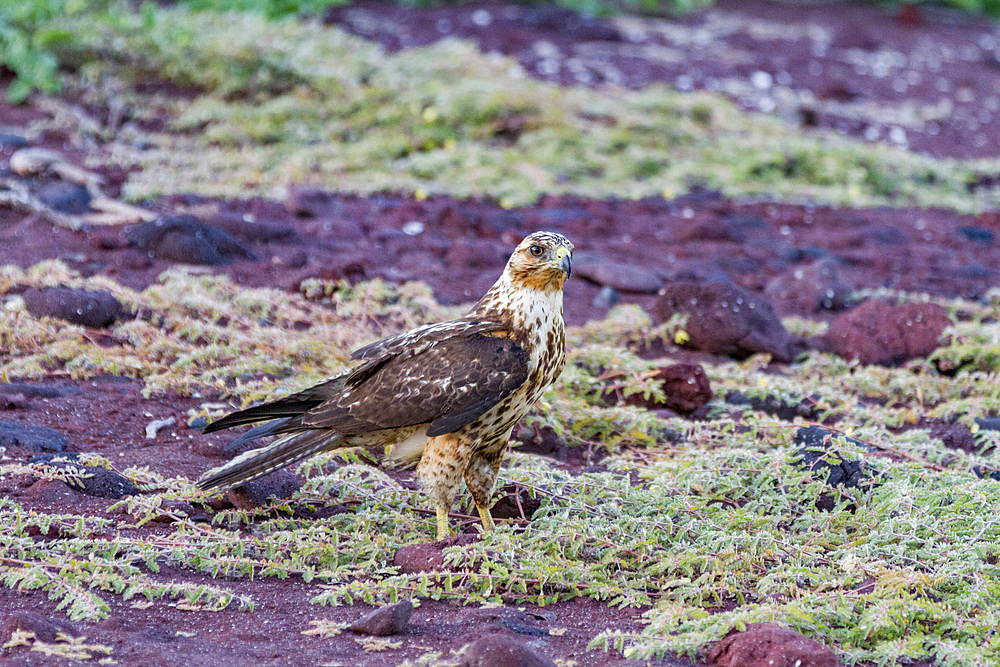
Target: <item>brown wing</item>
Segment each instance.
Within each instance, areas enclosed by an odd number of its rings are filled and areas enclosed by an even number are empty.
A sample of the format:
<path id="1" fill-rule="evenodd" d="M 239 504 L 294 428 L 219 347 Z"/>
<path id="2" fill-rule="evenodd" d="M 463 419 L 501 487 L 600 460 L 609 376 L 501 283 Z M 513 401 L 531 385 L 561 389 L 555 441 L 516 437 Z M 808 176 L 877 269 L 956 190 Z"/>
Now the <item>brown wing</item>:
<path id="1" fill-rule="evenodd" d="M 408 358 L 421 353 L 429 346 L 456 335 L 469 335 L 479 332 L 503 329 L 498 323 L 479 319 L 461 318 L 447 322 L 423 326 L 382 339 L 357 350 L 352 354 L 351 359 L 364 362 L 321 383 L 275 401 L 251 407 L 228 415 L 211 423 L 203 429 L 203 433 L 209 433 L 241 425 L 282 417 L 295 417 L 315 408 L 327 401 L 335 400 L 346 387 L 360 384 L 393 359 Z M 240 441 L 263 435 L 274 435 L 276 426 L 272 426 L 267 430 L 256 430 L 243 436 Z M 285 429 L 298 425 L 298 420 L 292 420 Z"/>
<path id="2" fill-rule="evenodd" d="M 514 340 L 480 334 L 471 327 L 462 332 L 420 347 L 420 351 L 411 354 L 412 346 L 406 353 L 379 360 L 378 368 L 331 400 L 307 412 L 302 418 L 302 426 L 309 428 L 330 428 L 345 435 L 429 423 L 428 436 L 452 432 L 472 421 L 523 384 L 528 375 L 528 356 Z"/>
<path id="3" fill-rule="evenodd" d="M 351 360 L 368 360 L 385 359 L 399 354 L 410 355 L 421 353 L 426 346 L 454 336 L 501 329 L 504 328 L 495 321 L 467 318 L 461 318 L 440 323 L 421 326 L 405 332 L 384 338 L 354 351 L 351 356 Z"/>

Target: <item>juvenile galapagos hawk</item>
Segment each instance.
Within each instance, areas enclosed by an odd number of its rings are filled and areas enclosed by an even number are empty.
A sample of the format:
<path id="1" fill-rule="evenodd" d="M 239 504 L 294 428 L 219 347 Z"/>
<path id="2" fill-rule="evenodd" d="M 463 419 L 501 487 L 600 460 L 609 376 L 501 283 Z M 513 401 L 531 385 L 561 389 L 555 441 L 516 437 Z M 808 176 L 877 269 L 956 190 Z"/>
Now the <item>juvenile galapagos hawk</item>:
<path id="1" fill-rule="evenodd" d="M 360 363 L 319 384 L 276 401 L 233 413 L 206 426 L 205 433 L 250 423 L 271 420 L 244 433 L 234 444 L 268 436 L 279 436 L 267 446 L 244 453 L 206 475 L 198 483 L 203 490 L 225 490 L 325 451 L 348 447 L 370 448 L 389 465 L 416 464 L 416 476 L 436 507 L 438 540 L 448 536 L 448 514 L 463 477 L 472 495 L 486 531 L 494 527 L 488 504 L 511 431 L 561 372 L 565 358 L 563 286 L 570 273 L 573 244 L 559 233 L 537 232 L 526 237 L 515 249 L 499 279 L 464 317 L 387 337 L 355 351 L 350 358 Z"/>

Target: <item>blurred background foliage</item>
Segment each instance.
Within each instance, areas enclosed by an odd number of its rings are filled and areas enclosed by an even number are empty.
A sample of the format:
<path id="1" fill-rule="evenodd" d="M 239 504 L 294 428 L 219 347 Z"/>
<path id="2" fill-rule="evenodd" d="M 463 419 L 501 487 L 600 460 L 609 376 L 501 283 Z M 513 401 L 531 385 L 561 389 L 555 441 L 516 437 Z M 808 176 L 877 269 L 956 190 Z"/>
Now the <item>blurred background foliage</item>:
<path id="1" fill-rule="evenodd" d="M 89 15 L 113 25 L 121 16 L 135 11 L 137 3 L 120 0 L 0 0 L 0 75 L 14 76 L 7 89 L 8 100 L 15 103 L 22 102 L 35 90 L 53 94 L 60 91 L 59 68 L 71 63 L 61 63 L 55 54 L 55 47 L 73 42 L 75 36 L 65 29 L 48 27 L 51 21 L 77 15 Z M 347 0 L 178 0 L 173 4 L 184 5 L 196 11 L 228 12 L 232 11 L 262 14 L 270 20 L 289 16 L 320 16 L 330 7 L 347 4 Z M 630 12 L 678 15 L 710 5 L 713 0 L 559 0 L 559 4 L 584 13 L 599 14 Z M 906 4 L 935 4 L 949 6 L 973 13 L 1000 18 L 1000 0 L 946 0 L 932 3 L 914 2 Z M 400 4 L 413 5 L 441 4 L 422 0 L 397 0 Z M 146 16 L 151 16 L 152 6 L 145 2 L 138 10 Z"/>

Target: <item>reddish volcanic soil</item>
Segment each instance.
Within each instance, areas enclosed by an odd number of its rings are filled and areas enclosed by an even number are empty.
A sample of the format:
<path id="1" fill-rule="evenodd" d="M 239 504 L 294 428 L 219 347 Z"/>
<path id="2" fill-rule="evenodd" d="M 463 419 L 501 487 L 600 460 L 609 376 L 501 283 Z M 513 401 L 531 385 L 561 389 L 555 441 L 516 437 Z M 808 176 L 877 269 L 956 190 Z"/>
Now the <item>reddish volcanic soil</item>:
<path id="1" fill-rule="evenodd" d="M 566 316 L 571 325 L 602 317 L 613 302 L 650 306 L 659 287 L 675 279 L 731 280 L 755 292 L 767 292 L 778 313 L 830 317 L 805 305 L 797 288 L 781 290 L 825 260 L 849 289 L 882 287 L 977 299 L 998 282 L 1000 212 L 965 217 L 943 210 L 837 208 L 732 200 L 704 190 L 673 200 L 605 201 L 549 196 L 532 208 L 507 210 L 489 201 L 384 194 L 369 197 L 294 190 L 286 202 L 206 200 L 178 194 L 147 204 L 159 211 L 179 212 L 195 206 L 205 222 L 229 233 L 251 257 L 209 267 L 245 285 L 297 289 L 303 278 L 423 280 L 448 304 L 473 301 L 495 280 L 515 242 L 537 228 L 563 232 L 576 244 L 574 274 L 566 289 Z M 396 49 L 454 35 L 477 38 L 484 48 L 513 54 L 531 74 L 563 83 L 616 81 L 632 88 L 663 80 L 679 87 L 724 89 L 744 107 L 785 112 L 807 125 L 832 128 L 874 140 L 896 139 L 935 155 L 976 156 L 1000 154 L 998 31 L 980 20 L 920 8 L 902 14 L 851 4 L 819 7 L 729 1 L 676 23 L 685 30 L 630 34 L 622 24 L 578 18 L 557 8 L 489 3 L 433 10 L 364 3 L 333 10 L 325 18 Z M 352 621 L 368 610 L 365 606 L 331 608 L 312 605 L 299 581 L 270 579 L 225 582 L 261 603 L 255 612 L 188 613 L 160 604 L 139 610 L 110 594 L 111 618 L 98 624 L 77 624 L 73 633 L 113 647 L 118 663 L 151 665 L 290 664 L 388 665 L 435 650 L 455 649 L 489 632 L 503 632 L 553 658 L 575 660 L 578 665 L 648 664 L 584 649 L 589 639 L 607 627 L 640 631 L 640 610 L 617 610 L 587 599 L 537 608 L 490 610 L 426 601 L 415 611 L 398 651 L 366 654 L 355 641 L 334 642 L 302 635 L 310 620 Z M 0 391 L 0 420 L 55 428 L 70 438 L 69 450 L 98 452 L 124 467 L 138 464 L 193 477 L 219 463 L 227 435 L 203 436 L 185 425 L 187 410 L 203 401 L 166 394 L 143 400 L 139 381 L 105 376 L 81 383 L 54 377 L 32 383 L 56 390 L 51 397 Z M 0 206 L 0 263 L 25 267 L 55 257 L 85 274 L 105 274 L 138 289 L 152 283 L 171 263 L 131 243 L 125 229 L 99 228 L 71 231 L 19 211 Z M 19 480 L 0 480 L 0 492 L 40 512 L 66 508 L 101 515 L 112 500 L 30 490 Z M 867 101 L 889 106 L 905 99 L 952 106 L 948 113 L 893 134 L 894 123 L 855 114 Z M 31 610 L 60 617 L 43 593 L 21 594 L 0 587 L 0 611 Z M 25 127 L 38 113 L 0 105 L 5 126 Z M 171 415 L 178 420 L 155 440 L 145 440 L 145 424 Z M 23 650 L 0 655 L 0 665 L 43 664 Z M 67 158 L 80 162 L 86 150 L 66 149 Z M 547 40 L 555 50 L 538 53 L 537 40 Z M 198 575 L 173 570 L 172 577 L 202 580 Z M 569 628 L 564 636 L 548 636 L 548 628 Z M 690 665 L 685 661 L 665 659 L 653 665 Z M 7 453 L 25 460 L 31 454 L 11 449 Z M 149 523 L 135 534 L 164 529 Z M 0 149 L 0 165 L 12 153 Z"/>
<path id="2" fill-rule="evenodd" d="M 359 280 L 383 277 L 393 281 L 420 280 L 429 283 L 442 303 L 468 303 L 479 297 L 497 278 L 511 249 L 526 234 L 541 228 L 565 233 L 575 244 L 574 277 L 566 286 L 566 318 L 571 325 L 602 317 L 608 309 L 594 302 L 604 284 L 616 289 L 619 300 L 649 306 L 659 285 L 677 278 L 727 279 L 759 292 L 777 277 L 790 278 L 818 259 L 833 259 L 842 280 L 857 288 L 881 287 L 976 298 L 996 283 L 1000 249 L 993 237 L 1000 232 L 1000 214 L 959 215 L 943 210 L 899 209 L 847 209 L 779 203 L 749 203 L 726 199 L 712 192 L 701 192 L 671 200 L 608 201 L 548 196 L 533 208 L 507 210 L 492 202 L 436 197 L 420 202 L 407 195 L 360 196 L 310 192 L 292 194 L 288 201 L 212 201 L 176 195 L 157 202 L 156 207 L 176 211 L 196 203 L 201 211 L 210 203 L 217 210 L 202 219 L 232 234 L 254 257 L 210 268 L 248 286 L 275 286 L 293 290 L 307 277 Z M 0 263 L 26 267 L 48 258 L 59 258 L 86 275 L 105 272 L 124 285 L 140 289 L 152 283 L 171 263 L 129 246 L 125 231 L 115 227 L 76 231 L 55 227 L 40 218 L 0 208 Z M 774 302 L 779 312 L 796 313 L 794 294 Z M 421 232 L 410 236 L 402 228 L 419 221 Z"/>

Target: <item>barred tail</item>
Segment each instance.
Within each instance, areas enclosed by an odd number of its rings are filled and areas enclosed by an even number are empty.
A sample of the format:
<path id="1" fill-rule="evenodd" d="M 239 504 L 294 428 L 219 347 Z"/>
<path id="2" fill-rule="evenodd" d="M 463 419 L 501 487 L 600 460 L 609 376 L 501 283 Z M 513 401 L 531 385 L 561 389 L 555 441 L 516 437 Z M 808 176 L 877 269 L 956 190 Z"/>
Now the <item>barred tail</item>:
<path id="1" fill-rule="evenodd" d="M 215 490 L 222 491 L 235 487 L 284 467 L 306 459 L 320 452 L 347 446 L 344 441 L 344 436 L 325 429 L 317 429 L 294 433 L 281 437 L 264 447 L 248 451 L 236 457 L 222 466 L 210 471 L 197 483 L 200 488 L 207 491 Z"/>

